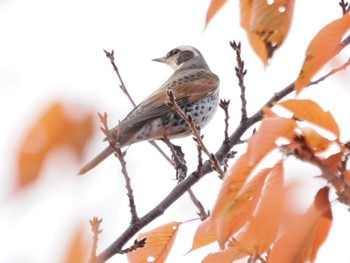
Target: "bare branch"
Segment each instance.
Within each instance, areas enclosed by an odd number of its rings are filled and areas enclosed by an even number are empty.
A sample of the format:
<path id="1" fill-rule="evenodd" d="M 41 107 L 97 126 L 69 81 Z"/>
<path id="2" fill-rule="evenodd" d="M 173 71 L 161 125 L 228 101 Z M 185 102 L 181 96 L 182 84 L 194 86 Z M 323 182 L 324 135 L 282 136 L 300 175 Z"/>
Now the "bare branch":
<path id="1" fill-rule="evenodd" d="M 105 135 L 108 140 L 110 145 L 113 149 L 122 167 L 122 173 L 124 177 L 126 183 L 127 195 L 128 197 L 131 216 L 131 224 L 135 224 L 139 222 L 139 218 L 137 214 L 134 195 L 133 194 L 133 190 L 131 184 L 131 180 L 128 174 L 126 167 L 126 162 L 124 157 L 125 157 L 126 152 L 122 152 L 121 148 L 120 147 L 118 137 L 119 133 L 118 131 L 114 134 L 118 134 L 114 137 L 113 137 L 108 127 L 107 120 L 107 113 L 104 113 L 104 115 L 99 114 L 100 120 L 102 124 L 101 130 L 103 131 Z"/>
<path id="2" fill-rule="evenodd" d="M 240 41 L 238 44 L 234 41 L 232 42 L 230 42 L 230 44 L 233 49 L 236 53 L 236 57 L 237 65 L 235 68 L 236 75 L 238 79 L 238 84 L 240 88 L 241 92 L 240 96 L 242 105 L 241 108 L 241 122 L 242 122 L 246 121 L 247 117 L 247 102 L 246 98 L 245 93 L 246 88 L 244 84 L 244 77 L 248 71 L 244 69 L 244 62 L 241 58 L 241 45 Z"/>
<path id="3" fill-rule="evenodd" d="M 123 249 L 118 253 L 121 254 L 125 254 L 133 251 L 138 249 L 139 248 L 143 248 L 146 244 L 147 238 L 144 238 L 140 240 L 135 239 L 133 245 L 125 249 Z"/>
<path id="4" fill-rule="evenodd" d="M 230 102 L 230 100 L 220 100 L 219 106 L 224 110 L 225 116 L 224 123 L 225 121 L 224 137 L 224 141 L 227 141 L 229 139 L 228 136 L 228 132 L 229 122 L 228 122 L 230 117 L 229 116 L 228 109 Z"/>
<path id="5" fill-rule="evenodd" d="M 342 70 L 346 70 L 346 69 L 350 64 L 350 56 L 349 58 L 344 64 L 337 68 L 333 69 L 328 73 L 315 81 L 314 81 L 309 84 L 309 86 L 317 84 L 322 81 L 323 81 L 329 77 Z"/>
<path id="6" fill-rule="evenodd" d="M 98 239 L 98 235 L 103 231 L 100 229 L 100 225 L 102 221 L 102 219 L 98 219 L 97 217 L 93 217 L 93 219 L 89 221 L 90 223 L 91 229 L 93 233 L 93 244 L 91 250 L 90 256 L 89 263 L 95 263 L 96 261 L 96 255 Z"/>
<path id="7" fill-rule="evenodd" d="M 342 14 L 345 15 L 348 11 L 349 13 L 350 9 L 349 3 L 344 1 L 345 0 L 340 0 L 339 4 L 342 10 Z"/>

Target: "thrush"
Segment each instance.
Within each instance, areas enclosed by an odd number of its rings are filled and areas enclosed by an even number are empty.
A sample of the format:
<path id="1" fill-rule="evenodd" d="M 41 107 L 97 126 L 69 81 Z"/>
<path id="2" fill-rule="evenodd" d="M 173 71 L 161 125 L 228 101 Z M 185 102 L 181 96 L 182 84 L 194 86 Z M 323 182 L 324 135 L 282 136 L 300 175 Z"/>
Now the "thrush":
<path id="1" fill-rule="evenodd" d="M 175 70 L 168 80 L 159 88 L 132 110 L 117 126 L 110 130 L 113 137 L 117 138 L 121 148 L 142 141 L 147 141 L 164 138 L 170 139 L 187 136 L 191 134 L 191 130 L 184 119 L 166 102 L 169 101 L 168 95 L 168 91 L 171 90 L 178 105 L 184 113 L 190 114 L 194 123 L 202 128 L 212 119 L 219 103 L 219 78 L 210 69 L 201 53 L 196 48 L 189 46 L 180 46 L 168 52 L 163 58 L 152 59 L 155 61 L 163 63 Z M 80 170 L 78 174 L 84 174 L 96 166 L 114 152 L 113 147 L 107 146 L 104 150 Z"/>

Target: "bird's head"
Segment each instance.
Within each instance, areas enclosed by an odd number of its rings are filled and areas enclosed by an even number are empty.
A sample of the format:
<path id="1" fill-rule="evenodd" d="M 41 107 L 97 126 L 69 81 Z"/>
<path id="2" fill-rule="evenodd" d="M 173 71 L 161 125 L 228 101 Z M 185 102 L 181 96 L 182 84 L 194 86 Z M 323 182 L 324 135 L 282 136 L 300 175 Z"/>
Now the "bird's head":
<path id="1" fill-rule="evenodd" d="M 179 69 L 185 65 L 189 65 L 191 68 L 195 66 L 202 67 L 207 66 L 207 65 L 202 55 L 196 48 L 189 46 L 180 46 L 178 47 L 173 49 L 167 53 L 164 57 L 153 59 L 153 61 L 161 62 L 166 64 L 175 70 Z"/>

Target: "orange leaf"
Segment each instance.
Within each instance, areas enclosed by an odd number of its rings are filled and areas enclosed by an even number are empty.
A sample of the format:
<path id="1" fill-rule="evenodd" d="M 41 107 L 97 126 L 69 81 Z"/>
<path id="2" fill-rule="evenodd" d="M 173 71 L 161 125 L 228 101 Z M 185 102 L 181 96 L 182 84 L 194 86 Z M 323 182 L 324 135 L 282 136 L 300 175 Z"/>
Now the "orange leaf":
<path id="1" fill-rule="evenodd" d="M 258 0 L 254 1 L 248 0 L 242 0 L 240 9 L 241 13 L 241 25 L 246 30 L 250 42 L 253 48 L 265 65 L 267 64 L 267 59 L 272 57 L 274 52 L 283 42 L 289 30 L 293 14 L 295 0 L 276 0 L 269 3 L 265 0 Z"/>
<path id="2" fill-rule="evenodd" d="M 192 247 L 189 252 L 190 252 L 198 248 L 202 247 L 211 243 L 217 240 L 216 233 L 216 226 L 214 221 L 213 223 L 212 217 L 208 217 L 207 219 L 202 222 L 201 223 L 198 227 L 196 231 L 195 235 L 193 239 Z"/>
<path id="3" fill-rule="evenodd" d="M 281 238 L 276 242 L 268 258 L 268 263 L 278 263 L 282 262 L 286 263 L 303 262 L 313 262 L 320 246 L 325 240 L 328 234 L 332 221 L 332 215 L 328 197 L 329 189 L 327 186 L 318 191 L 314 202 L 305 214 L 297 221 L 295 220 L 289 223 L 290 225 L 286 226 L 286 232 L 282 234 Z"/>
<path id="4" fill-rule="evenodd" d="M 138 240 L 145 238 L 147 238 L 145 247 L 135 250 L 127 254 L 129 262 L 164 262 L 168 255 L 171 249 L 175 239 L 179 226 L 182 222 L 171 222 L 150 231 L 143 233 L 138 236 Z"/>
<path id="5" fill-rule="evenodd" d="M 294 113 L 295 117 L 299 119 L 308 121 L 321 127 L 335 134 L 338 139 L 340 135 L 339 128 L 335 120 L 332 115 L 329 111 L 325 112 L 317 103 L 311 100 L 302 100 L 290 99 L 277 104 L 289 110 Z"/>
<path id="6" fill-rule="evenodd" d="M 226 2 L 228 0 L 211 0 L 211 3 L 209 8 L 208 9 L 206 19 L 205 25 L 207 25 L 214 16 L 222 7 Z"/>
<path id="7" fill-rule="evenodd" d="M 258 56 L 262 61 L 264 65 L 268 65 L 268 53 L 265 45 L 258 35 L 255 34 L 251 29 L 251 16 L 252 4 L 252 0 L 241 0 L 240 3 L 241 25 L 245 30 L 247 33 L 248 38 L 251 45 L 253 49 Z"/>
<path id="8" fill-rule="evenodd" d="M 77 229 L 75 233 L 71 243 L 69 247 L 69 250 L 65 259 L 63 262 L 66 263 L 81 263 L 86 262 L 87 258 L 86 257 L 89 253 L 88 247 L 85 245 L 87 244 L 83 229 L 79 228 L 80 229 Z"/>
<path id="9" fill-rule="evenodd" d="M 248 148 L 247 153 L 249 157 L 249 164 L 251 165 L 256 163 L 260 161 L 265 155 L 276 147 L 275 141 L 281 137 L 290 138 L 293 133 L 294 129 L 296 128 L 296 124 L 294 120 L 281 117 L 269 117 L 263 119 L 258 131 L 248 140 Z"/>
<path id="10" fill-rule="evenodd" d="M 305 59 L 302 68 L 298 77 L 295 83 L 295 89 L 298 93 L 306 86 L 308 85 L 311 79 L 321 68 L 325 64 L 342 50 L 343 47 L 341 43 L 344 34 L 349 30 L 350 26 L 350 14 L 346 13 L 342 18 L 338 19 L 327 25 L 322 29 L 318 33 L 313 39 L 310 43 L 307 49 Z"/>
<path id="11" fill-rule="evenodd" d="M 224 180 L 216 202 L 213 209 L 212 216 L 211 216 L 214 220 L 222 214 L 229 206 L 231 201 L 229 200 L 234 200 L 242 188 L 251 172 L 254 168 L 254 166 L 249 166 L 247 161 L 247 154 L 243 154 L 236 162 L 231 169 L 224 178 Z"/>
<path id="12" fill-rule="evenodd" d="M 342 158 L 344 153 L 343 152 L 339 152 L 337 153 L 332 155 L 325 159 L 321 159 L 322 162 L 324 166 L 331 170 L 334 174 L 337 174 L 339 171 L 339 167 L 341 167 L 342 163 Z"/>
<path id="13" fill-rule="evenodd" d="M 92 136 L 93 131 L 92 114 L 80 114 L 80 116 L 76 113 L 81 111 L 80 106 L 64 105 L 60 103 L 53 103 L 39 118 L 29 130 L 19 150 L 19 161 L 18 159 L 19 173 L 17 179 L 18 187 L 24 187 L 36 180 L 39 176 L 40 170 L 49 152 L 58 147 L 67 146 L 73 150 L 80 157 L 86 144 L 88 139 Z"/>
<path id="14" fill-rule="evenodd" d="M 350 182 L 350 170 L 344 170 L 343 173 L 344 179 L 345 181 L 349 186 Z"/>
<path id="15" fill-rule="evenodd" d="M 211 253 L 206 256 L 203 260 L 202 263 L 219 263 L 217 262 L 224 263 L 230 263 L 234 261 L 242 258 L 248 255 L 237 245 L 237 242 L 235 242 L 229 246 L 224 250 L 216 253 Z"/>
<path id="16" fill-rule="evenodd" d="M 221 248 L 223 248 L 228 239 L 232 236 L 242 227 L 250 221 L 253 215 L 253 213 L 260 198 L 262 190 L 265 184 L 265 180 L 268 175 L 271 171 L 271 169 L 263 169 L 255 176 L 243 187 L 235 198 L 231 199 L 224 196 L 221 198 L 225 198 L 224 202 L 226 202 L 227 206 L 226 208 L 216 220 L 217 235 L 217 239 L 219 244 Z"/>
<path id="17" fill-rule="evenodd" d="M 313 129 L 310 127 L 302 127 L 301 129 L 303 134 L 305 138 L 305 140 L 309 148 L 313 150 L 314 153 L 322 152 L 329 148 L 329 147 L 332 143 L 333 142 L 322 136 Z"/>
<path id="18" fill-rule="evenodd" d="M 258 206 L 250 223 L 244 231 L 237 238 L 240 247 L 245 251 L 251 255 L 259 255 L 268 251 L 271 245 L 276 239 L 279 229 L 283 209 L 283 168 L 283 164 L 281 161 L 273 168 L 266 181 L 263 193 Z"/>

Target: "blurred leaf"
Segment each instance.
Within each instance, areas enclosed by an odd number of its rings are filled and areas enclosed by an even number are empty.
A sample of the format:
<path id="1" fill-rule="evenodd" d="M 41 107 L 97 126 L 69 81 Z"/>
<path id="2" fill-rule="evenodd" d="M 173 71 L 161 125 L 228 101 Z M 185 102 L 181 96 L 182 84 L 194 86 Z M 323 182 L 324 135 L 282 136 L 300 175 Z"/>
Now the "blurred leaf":
<path id="1" fill-rule="evenodd" d="M 295 89 L 298 93 L 306 86 L 308 85 L 312 77 L 331 59 L 335 56 L 341 51 L 343 47 L 341 41 L 345 33 L 349 30 L 350 26 L 350 14 L 348 13 L 341 18 L 336 20 L 322 28 L 318 33 L 312 40 L 309 45 L 307 49 L 305 59 L 302 68 L 298 77 L 295 83 Z"/>
<path id="2" fill-rule="evenodd" d="M 247 154 L 243 154 L 235 163 L 231 169 L 224 178 L 224 180 L 216 202 L 214 206 L 213 211 L 211 216 L 215 221 L 231 204 L 226 202 L 229 200 L 234 200 L 244 185 L 251 172 L 254 168 L 254 166 L 248 166 Z"/>
<path id="3" fill-rule="evenodd" d="M 270 249 L 270 247 L 277 237 L 279 230 L 283 208 L 283 190 L 284 177 L 283 164 L 281 161 L 272 169 L 267 170 L 270 172 L 264 185 L 263 193 L 259 201 L 259 204 L 256 210 L 251 210 L 252 216 L 250 222 L 243 232 L 238 235 L 237 240 L 240 247 L 250 255 L 260 255 Z"/>
<path id="4" fill-rule="evenodd" d="M 312 149 L 315 154 L 322 152 L 329 148 L 329 147 L 332 143 L 332 141 L 331 141 L 326 138 L 322 136 L 313 129 L 310 127 L 301 127 L 302 132 L 307 144 L 310 149 Z"/>
<path id="5" fill-rule="evenodd" d="M 323 165 L 329 169 L 335 174 L 338 174 L 339 170 L 339 169 L 342 165 L 342 159 L 344 154 L 343 152 L 339 152 L 332 155 L 325 159 L 321 159 Z"/>
<path id="6" fill-rule="evenodd" d="M 75 233 L 69 246 L 69 249 L 66 257 L 63 262 L 64 263 L 85 263 L 87 259 L 87 255 L 89 255 L 89 251 L 87 246 L 86 245 L 87 243 L 85 238 L 84 231 L 82 228 L 78 228 Z"/>
<path id="7" fill-rule="evenodd" d="M 237 242 L 233 243 L 228 245 L 228 247 L 224 250 L 220 251 L 216 253 L 211 253 L 206 256 L 202 261 L 202 263 L 219 263 L 217 262 L 224 263 L 230 263 L 234 261 L 242 258 L 248 255 L 238 246 Z"/>
<path id="8" fill-rule="evenodd" d="M 211 2 L 207 12 L 206 21 L 206 23 L 204 24 L 208 25 L 208 24 L 214 16 L 222 7 L 227 1 L 228 0 L 211 0 Z"/>
<path id="9" fill-rule="evenodd" d="M 26 135 L 18 153 L 19 157 L 18 166 L 17 187 L 24 187 L 33 182 L 38 178 L 42 166 L 47 156 L 53 149 L 64 146 L 69 148 L 81 157 L 83 150 L 93 133 L 93 121 L 92 114 L 81 114 L 77 117 L 77 112 L 84 112 L 79 105 L 67 105 L 56 102 L 51 105 L 34 123 Z"/>
<path id="10" fill-rule="evenodd" d="M 296 127 L 296 123 L 294 120 L 281 117 L 264 117 L 258 131 L 248 140 L 248 148 L 247 153 L 250 166 L 255 163 L 260 161 L 267 153 L 277 147 L 275 143 L 278 138 L 283 137 L 289 139 L 293 134 L 293 132 Z"/>
<path id="11" fill-rule="evenodd" d="M 229 191 L 225 190 L 229 195 L 221 197 L 225 199 L 221 201 L 226 203 L 225 209 L 216 220 L 217 236 L 218 242 L 221 248 L 223 248 L 228 239 L 232 236 L 242 227 L 250 221 L 253 216 L 253 214 L 260 199 L 263 187 L 264 187 L 266 178 L 271 171 L 271 169 L 263 169 L 248 182 L 239 192 L 235 198 L 230 198 Z M 225 189 L 221 190 L 224 191 Z"/>
<path id="12" fill-rule="evenodd" d="M 339 128 L 335 120 L 332 115 L 329 111 L 323 111 L 321 107 L 315 102 L 311 100 L 302 100 L 290 99 L 277 104 L 289 110 L 294 114 L 296 118 L 308 121 L 321 127 L 335 134 L 338 139 L 340 135 Z"/>
<path id="13" fill-rule="evenodd" d="M 254 1 L 250 0 L 241 0 L 240 10 L 241 14 L 241 26 L 246 30 L 251 45 L 264 64 L 267 65 L 268 59 L 272 57 L 275 50 L 281 46 L 289 31 L 293 14 L 295 0 L 277 0 L 269 2 L 265 0 L 258 0 Z"/>
<path id="14" fill-rule="evenodd" d="M 285 227 L 285 231 L 277 241 L 274 246 L 269 255 L 268 260 L 269 263 L 278 263 L 282 262 L 286 263 L 305 262 L 313 262 L 320 246 L 325 240 L 328 235 L 332 220 L 332 213 L 328 197 L 329 189 L 327 186 L 318 191 L 314 202 L 305 214 L 296 221 L 291 222 Z"/>
<path id="15" fill-rule="evenodd" d="M 173 245 L 179 226 L 182 222 L 171 222 L 150 231 L 143 233 L 138 236 L 138 240 L 145 238 L 147 238 L 145 247 L 137 249 L 127 254 L 129 262 L 133 262 L 137 263 L 142 262 L 164 262 L 168 255 Z"/>

